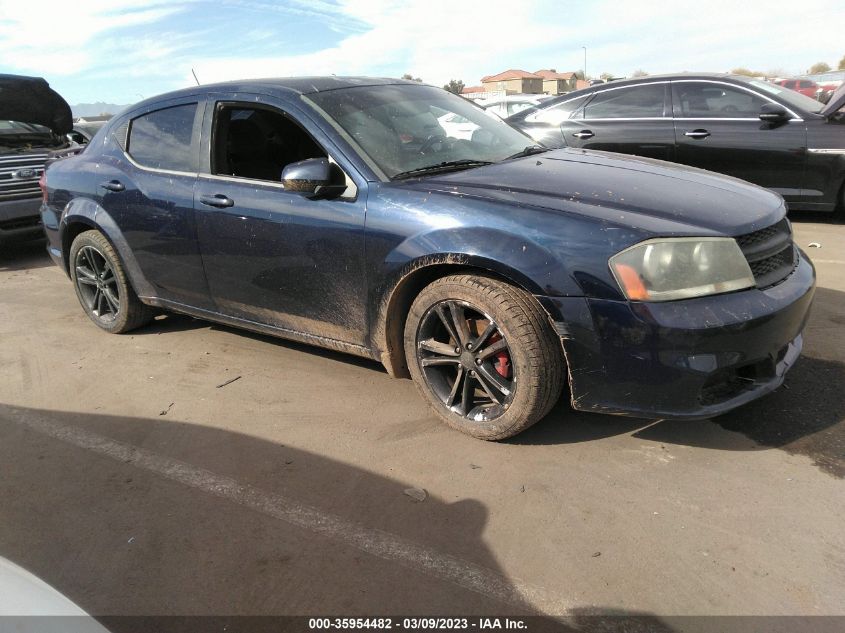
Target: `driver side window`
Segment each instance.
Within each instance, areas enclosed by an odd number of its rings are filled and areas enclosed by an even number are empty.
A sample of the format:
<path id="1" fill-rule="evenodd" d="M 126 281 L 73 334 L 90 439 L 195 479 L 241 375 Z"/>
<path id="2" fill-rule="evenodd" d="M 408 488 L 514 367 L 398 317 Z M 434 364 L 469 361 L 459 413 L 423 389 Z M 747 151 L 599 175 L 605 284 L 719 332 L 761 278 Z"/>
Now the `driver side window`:
<path id="1" fill-rule="evenodd" d="M 267 108 L 235 104 L 219 104 L 216 110 L 212 135 L 211 174 L 222 175 L 280 183 L 282 171 L 286 165 L 310 158 L 327 157 L 327 153 L 296 123 L 279 111 Z"/>

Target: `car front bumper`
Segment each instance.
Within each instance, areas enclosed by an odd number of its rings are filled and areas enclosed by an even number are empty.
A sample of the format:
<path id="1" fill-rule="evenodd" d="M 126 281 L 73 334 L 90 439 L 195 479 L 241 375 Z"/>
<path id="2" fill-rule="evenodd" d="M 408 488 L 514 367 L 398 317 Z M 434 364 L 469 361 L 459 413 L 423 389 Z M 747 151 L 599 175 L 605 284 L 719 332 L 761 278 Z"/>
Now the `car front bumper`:
<path id="1" fill-rule="evenodd" d="M 573 408 L 580 410 L 654 418 L 699 419 L 721 414 L 777 389 L 801 352 L 804 330 L 815 289 L 815 269 L 802 252 L 797 267 L 783 282 L 764 290 L 753 289 L 729 294 L 663 303 L 638 303 L 578 297 L 538 297 L 553 319 L 567 357 Z"/>

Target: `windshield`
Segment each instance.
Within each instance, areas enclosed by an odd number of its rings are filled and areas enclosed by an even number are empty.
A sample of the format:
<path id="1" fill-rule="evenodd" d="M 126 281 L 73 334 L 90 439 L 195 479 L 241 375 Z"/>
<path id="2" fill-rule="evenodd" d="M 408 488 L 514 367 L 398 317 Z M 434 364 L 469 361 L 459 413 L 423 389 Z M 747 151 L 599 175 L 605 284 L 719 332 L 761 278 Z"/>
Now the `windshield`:
<path id="1" fill-rule="evenodd" d="M 776 96 L 791 106 L 812 113 L 819 113 L 824 106 L 821 102 L 806 96 L 794 90 L 780 86 L 776 84 L 754 79 L 744 81 L 760 91 Z"/>
<path id="2" fill-rule="evenodd" d="M 383 85 L 354 87 L 311 94 L 303 97 L 316 105 L 325 117 L 358 145 L 364 154 L 390 178 L 430 167 L 456 163 L 455 168 L 465 168 L 479 164 L 497 162 L 519 153 L 537 143 L 469 101 L 441 89 L 422 85 Z"/>

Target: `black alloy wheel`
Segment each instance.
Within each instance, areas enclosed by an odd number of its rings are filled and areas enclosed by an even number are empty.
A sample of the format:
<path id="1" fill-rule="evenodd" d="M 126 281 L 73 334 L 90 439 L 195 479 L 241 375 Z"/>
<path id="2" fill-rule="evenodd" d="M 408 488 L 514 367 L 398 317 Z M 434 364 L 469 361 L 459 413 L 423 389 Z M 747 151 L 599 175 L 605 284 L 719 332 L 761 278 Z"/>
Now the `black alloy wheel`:
<path id="1" fill-rule="evenodd" d="M 83 246 L 76 254 L 74 265 L 77 290 L 91 316 L 106 323 L 112 323 L 118 316 L 120 309 L 120 289 L 114 272 L 107 258 L 93 246 Z"/>
<path id="2" fill-rule="evenodd" d="M 447 300 L 431 306 L 424 316 L 417 333 L 417 353 L 422 372 L 429 387 L 451 411 L 471 421 L 491 421 L 503 414 L 512 401 L 516 383 L 507 341 L 493 319 L 478 308 L 465 301 Z"/>
<path id="3" fill-rule="evenodd" d="M 69 271 L 79 301 L 89 318 L 100 328 L 111 333 L 123 333 L 142 326 L 152 320 L 155 313 L 153 308 L 141 302 L 129 282 L 122 264 L 114 248 L 102 233 L 96 230 L 88 230 L 77 235 L 71 244 L 69 256 Z"/>
<path id="4" fill-rule="evenodd" d="M 456 274 L 436 280 L 423 289 L 413 302 L 406 320 L 404 337 L 405 357 L 410 374 L 422 396 L 448 425 L 471 436 L 487 440 L 499 440 L 515 435 L 544 417 L 558 400 L 564 381 L 564 362 L 560 340 L 552 329 L 548 316 L 535 298 L 521 289 L 501 280 L 479 274 Z"/>

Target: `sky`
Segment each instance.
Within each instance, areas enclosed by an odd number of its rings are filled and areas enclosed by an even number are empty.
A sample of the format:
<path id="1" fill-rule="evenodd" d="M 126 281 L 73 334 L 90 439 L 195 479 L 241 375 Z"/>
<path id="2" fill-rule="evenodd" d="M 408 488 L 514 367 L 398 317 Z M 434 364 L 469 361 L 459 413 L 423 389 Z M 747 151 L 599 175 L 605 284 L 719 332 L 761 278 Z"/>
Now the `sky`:
<path id="1" fill-rule="evenodd" d="M 583 69 L 586 46 L 588 74 L 626 76 L 639 69 L 652 73 L 690 71 L 726 71 L 736 67 L 790 74 L 805 72 L 814 62 L 824 61 L 835 68 L 845 54 L 845 4 L 840 0 L 815 0 L 796 11 L 783 4 L 753 0 L 594 1 L 500 0 L 151 0 L 0 0 L 0 72 L 44 77 L 70 104 L 101 101 L 121 105 L 194 84 L 193 70 L 201 83 L 245 78 L 337 74 L 399 77 L 407 72 L 439 87 L 454 78 L 476 86 L 482 76 L 513 68 L 534 71 L 545 67 L 563 71 Z"/>

